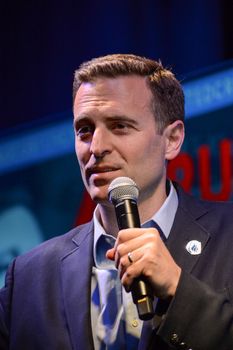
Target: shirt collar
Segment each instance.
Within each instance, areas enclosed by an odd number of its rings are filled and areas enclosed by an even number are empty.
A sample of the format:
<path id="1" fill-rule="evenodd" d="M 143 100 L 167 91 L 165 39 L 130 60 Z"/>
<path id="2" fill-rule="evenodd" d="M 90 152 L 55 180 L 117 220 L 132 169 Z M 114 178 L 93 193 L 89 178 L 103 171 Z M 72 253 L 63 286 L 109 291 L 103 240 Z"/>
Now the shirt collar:
<path id="1" fill-rule="evenodd" d="M 176 191 L 171 181 L 169 182 L 170 186 L 170 189 L 169 194 L 163 204 L 160 208 L 147 222 L 151 220 L 155 221 L 160 227 L 165 237 L 168 238 L 174 221 L 175 216 L 178 206 L 178 196 Z"/>
<path id="2" fill-rule="evenodd" d="M 93 220 L 94 218 L 94 238 L 93 253 L 95 265 L 97 268 L 104 269 L 116 269 L 115 266 L 114 262 L 111 261 L 105 258 L 105 253 L 107 249 L 109 249 L 114 246 L 116 239 L 115 237 L 106 233 L 100 222 L 99 212 L 98 208 L 98 204 L 94 211 Z M 104 243 L 105 247 L 101 247 L 101 243 Z M 105 240 L 101 242 L 101 241 L 104 236 Z"/>
<path id="3" fill-rule="evenodd" d="M 100 222 L 98 207 L 98 204 L 94 211 L 93 220 L 94 218 L 94 238 L 93 253 L 95 265 L 97 268 L 106 269 L 115 269 L 115 264 L 107 259 L 105 259 L 105 251 L 101 249 L 101 252 L 99 248 L 101 245 L 101 236 L 105 236 L 106 240 L 105 241 L 106 245 L 105 250 L 108 244 L 108 248 L 113 247 L 115 242 L 116 238 L 111 235 L 106 233 Z M 178 196 L 172 182 L 168 182 L 170 183 L 170 189 L 169 194 L 163 204 L 160 208 L 148 221 L 152 220 L 156 222 L 160 227 L 167 240 L 169 236 L 171 228 L 173 224 L 178 205 Z"/>

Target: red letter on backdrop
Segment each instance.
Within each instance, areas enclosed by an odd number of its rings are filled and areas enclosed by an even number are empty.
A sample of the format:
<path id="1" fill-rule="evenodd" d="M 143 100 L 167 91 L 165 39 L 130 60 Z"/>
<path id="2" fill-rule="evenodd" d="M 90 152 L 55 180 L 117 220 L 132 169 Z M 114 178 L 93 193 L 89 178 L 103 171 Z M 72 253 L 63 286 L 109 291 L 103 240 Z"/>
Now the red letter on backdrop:
<path id="1" fill-rule="evenodd" d="M 232 173 L 231 164 L 231 148 L 232 144 L 231 140 L 223 139 L 220 143 L 220 168 L 221 180 L 219 181 L 221 184 L 221 190 L 217 193 L 213 193 L 211 190 L 211 169 L 210 150 L 210 146 L 206 145 L 201 146 L 198 151 L 198 157 L 200 180 L 200 191 L 201 195 L 204 199 L 213 200 L 228 200 L 231 195 L 231 177 Z"/>
<path id="2" fill-rule="evenodd" d="M 190 192 L 192 187 L 194 175 L 194 166 L 193 161 L 191 157 L 188 153 L 181 153 L 174 159 L 168 163 L 168 170 L 167 168 L 168 173 L 168 177 L 172 180 L 177 181 L 183 188 L 185 191 Z M 182 175 L 180 178 L 178 172 L 182 171 Z"/>
<path id="3" fill-rule="evenodd" d="M 80 225 L 87 222 L 92 219 L 94 209 L 96 205 L 95 204 L 90 197 L 87 191 L 85 189 L 83 198 L 80 204 L 80 207 L 77 216 L 75 220 L 75 226 Z"/>

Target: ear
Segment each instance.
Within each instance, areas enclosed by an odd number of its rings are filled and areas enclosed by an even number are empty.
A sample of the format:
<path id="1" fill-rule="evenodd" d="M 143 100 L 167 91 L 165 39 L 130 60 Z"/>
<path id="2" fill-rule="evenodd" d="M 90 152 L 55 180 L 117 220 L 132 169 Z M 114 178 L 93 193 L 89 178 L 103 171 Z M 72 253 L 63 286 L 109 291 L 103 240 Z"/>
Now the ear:
<path id="1" fill-rule="evenodd" d="M 176 121 L 166 127 L 164 131 L 164 135 L 166 140 L 166 149 L 165 156 L 166 160 L 171 160 L 175 158 L 179 153 L 184 140 L 185 131 L 184 128 L 184 123 L 180 120 L 176 120 Z"/>

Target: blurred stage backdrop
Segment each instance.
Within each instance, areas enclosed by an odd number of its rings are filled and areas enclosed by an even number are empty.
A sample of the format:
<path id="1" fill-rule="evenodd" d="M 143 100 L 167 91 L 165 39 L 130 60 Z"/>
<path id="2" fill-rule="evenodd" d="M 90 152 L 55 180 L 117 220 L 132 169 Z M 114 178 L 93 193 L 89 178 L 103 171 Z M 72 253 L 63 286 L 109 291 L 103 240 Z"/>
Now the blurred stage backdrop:
<path id="1" fill-rule="evenodd" d="M 170 177 L 180 182 L 187 191 L 203 199 L 228 201 L 233 199 L 232 141 L 233 137 L 233 70 L 232 1 L 190 1 L 188 5 L 186 1 L 136 1 L 129 0 L 105 1 L 65 2 L 34 2 L 14 0 L 1 5 L 0 20 L 2 28 L 0 78 L 0 251 L 0 287 L 3 283 L 5 270 L 12 259 L 45 240 L 64 233 L 76 225 L 90 219 L 94 206 L 84 190 L 74 151 L 74 138 L 72 126 L 72 101 L 71 94 L 73 73 L 82 61 L 104 54 L 121 52 L 138 54 L 161 60 L 166 66 L 171 67 L 184 87 L 186 99 L 186 140 L 181 154 L 168 167 Z"/>

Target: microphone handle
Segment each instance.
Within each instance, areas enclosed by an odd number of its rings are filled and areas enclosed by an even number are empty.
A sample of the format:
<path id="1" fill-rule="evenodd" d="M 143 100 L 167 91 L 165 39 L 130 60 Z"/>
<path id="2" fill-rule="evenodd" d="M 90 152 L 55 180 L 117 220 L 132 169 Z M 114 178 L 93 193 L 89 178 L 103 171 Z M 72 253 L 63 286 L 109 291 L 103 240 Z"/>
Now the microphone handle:
<path id="1" fill-rule="evenodd" d="M 131 287 L 131 291 L 133 299 L 133 301 L 136 305 L 139 317 L 142 320 L 147 320 L 151 319 L 154 315 L 154 309 L 153 302 L 154 298 L 153 291 L 149 283 L 144 280 L 142 276 L 138 278 L 135 278 L 133 282 Z M 136 228 L 141 228 L 137 204 L 136 200 L 130 199 L 124 199 L 115 204 L 115 210 L 119 229 Z"/>

